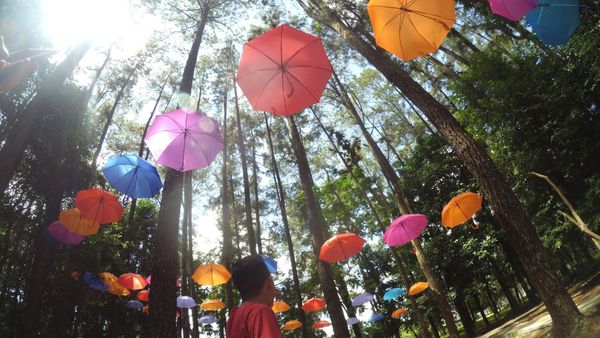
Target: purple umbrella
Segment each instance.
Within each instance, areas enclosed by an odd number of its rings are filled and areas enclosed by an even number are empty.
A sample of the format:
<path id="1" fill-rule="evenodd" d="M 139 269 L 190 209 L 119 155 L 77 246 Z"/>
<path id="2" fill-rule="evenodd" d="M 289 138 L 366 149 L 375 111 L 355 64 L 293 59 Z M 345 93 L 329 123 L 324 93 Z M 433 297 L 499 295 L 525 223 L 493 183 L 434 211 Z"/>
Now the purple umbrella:
<path id="1" fill-rule="evenodd" d="M 64 244 L 71 245 L 79 244 L 84 238 L 84 237 L 76 233 L 74 233 L 65 228 L 63 224 L 57 221 L 51 223 L 47 230 L 50 235 L 56 240 Z"/>
<path id="2" fill-rule="evenodd" d="M 223 148 L 224 142 L 217 122 L 204 114 L 199 112 L 189 112 L 180 109 L 157 116 L 146 134 L 145 141 L 156 162 L 179 171 L 187 171 L 208 166 Z"/>
<path id="3" fill-rule="evenodd" d="M 191 308 L 197 305 L 195 301 L 192 297 L 186 296 L 178 296 L 177 299 L 177 307 L 182 308 Z"/>
<path id="4" fill-rule="evenodd" d="M 488 0 L 490 6 L 493 13 L 504 17 L 508 19 L 513 21 L 517 21 L 523 17 L 527 13 L 535 8 L 536 8 L 538 0 Z"/>
<path id="5" fill-rule="evenodd" d="M 421 214 L 405 214 L 393 221 L 387 229 L 384 235 L 384 242 L 390 247 L 403 245 L 418 237 L 428 224 L 426 216 Z"/>
<path id="6" fill-rule="evenodd" d="M 217 321 L 215 317 L 211 315 L 204 315 L 198 319 L 198 322 L 202 324 L 211 324 L 216 322 Z"/>
<path id="7" fill-rule="evenodd" d="M 137 300 L 129 300 L 127 303 L 127 307 L 134 309 L 139 309 L 143 307 L 144 306 L 143 303 Z"/>
<path id="8" fill-rule="evenodd" d="M 372 294 L 368 293 L 364 293 L 355 297 L 352 301 L 352 306 L 356 307 L 360 306 L 365 303 L 371 301 L 374 297 Z"/>
<path id="9" fill-rule="evenodd" d="M 348 325 L 354 325 L 359 323 L 360 321 L 355 317 L 351 317 L 346 320 L 346 321 Z"/>

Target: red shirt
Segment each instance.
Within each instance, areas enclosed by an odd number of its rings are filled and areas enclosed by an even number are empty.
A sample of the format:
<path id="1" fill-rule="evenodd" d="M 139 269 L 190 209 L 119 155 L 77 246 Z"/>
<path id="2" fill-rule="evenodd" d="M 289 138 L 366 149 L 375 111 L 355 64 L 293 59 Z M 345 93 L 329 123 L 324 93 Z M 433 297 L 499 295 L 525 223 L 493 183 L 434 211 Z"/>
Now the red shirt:
<path id="1" fill-rule="evenodd" d="M 226 325 L 226 334 L 227 338 L 283 338 L 274 313 L 269 305 L 249 302 L 245 302 L 239 307 L 235 307 L 232 311 Z"/>

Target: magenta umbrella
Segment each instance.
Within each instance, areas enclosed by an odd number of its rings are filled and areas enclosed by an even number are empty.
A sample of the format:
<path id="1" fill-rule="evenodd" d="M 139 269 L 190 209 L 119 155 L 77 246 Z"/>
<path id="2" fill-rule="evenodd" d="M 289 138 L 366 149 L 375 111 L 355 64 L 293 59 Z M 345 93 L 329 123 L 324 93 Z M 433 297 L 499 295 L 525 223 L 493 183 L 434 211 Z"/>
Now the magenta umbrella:
<path id="1" fill-rule="evenodd" d="M 56 240 L 64 244 L 71 245 L 75 245 L 80 243 L 84 238 L 84 237 L 76 233 L 69 231 L 61 222 L 55 221 L 50 224 L 47 230 L 50 235 Z"/>
<path id="2" fill-rule="evenodd" d="M 421 214 L 405 214 L 393 221 L 388 227 L 384 235 L 384 242 L 390 247 L 403 245 L 418 237 L 428 224 L 426 216 Z"/>
<path id="3" fill-rule="evenodd" d="M 145 141 L 156 162 L 179 171 L 186 171 L 206 167 L 211 164 L 219 152 L 223 149 L 224 143 L 218 124 L 215 120 L 200 112 L 188 112 L 181 109 L 157 116 L 148 130 Z"/>
<path id="4" fill-rule="evenodd" d="M 493 13 L 504 17 L 508 19 L 513 21 L 517 21 L 521 19 L 524 15 L 535 8 L 536 8 L 538 0 L 488 0 L 490 6 Z"/>

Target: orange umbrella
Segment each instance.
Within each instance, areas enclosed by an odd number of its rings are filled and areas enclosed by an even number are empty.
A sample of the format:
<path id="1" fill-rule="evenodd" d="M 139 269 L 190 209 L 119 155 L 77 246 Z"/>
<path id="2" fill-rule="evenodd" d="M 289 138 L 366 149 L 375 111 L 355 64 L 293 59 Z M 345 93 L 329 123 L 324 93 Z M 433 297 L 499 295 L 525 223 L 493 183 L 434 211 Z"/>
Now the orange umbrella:
<path id="1" fill-rule="evenodd" d="M 377 45 L 406 61 L 436 51 L 444 40 L 450 29 L 456 20 L 453 0 L 371 0 L 367 6 Z"/>
<path id="2" fill-rule="evenodd" d="M 103 272 L 99 274 L 102 281 L 109 287 L 108 292 L 114 295 L 121 296 L 128 296 L 132 293 L 128 289 L 124 288 L 119 282 L 117 277 L 113 274 L 109 272 Z"/>
<path id="3" fill-rule="evenodd" d="M 71 278 L 75 280 L 79 280 L 80 276 L 80 272 L 76 271 L 73 271 L 71 274 Z"/>
<path id="4" fill-rule="evenodd" d="M 274 302 L 272 308 L 273 312 L 278 313 L 286 312 L 290 310 L 290 307 L 286 302 L 282 301 L 276 301 L 278 302 Z"/>
<path id="5" fill-rule="evenodd" d="M 301 322 L 297 320 L 288 320 L 283 326 L 283 330 L 294 330 L 303 326 L 302 322 Z"/>
<path id="6" fill-rule="evenodd" d="M 475 213 L 481 209 L 482 200 L 482 196 L 471 192 L 466 192 L 452 198 L 444 207 L 442 211 L 442 225 L 452 228 L 464 223 L 470 219 Z M 473 224 L 472 228 L 476 229 L 478 227 Z"/>
<path id="7" fill-rule="evenodd" d="M 203 285 L 210 286 L 214 286 L 227 283 L 231 277 L 231 273 L 223 266 L 219 264 L 215 264 L 211 263 L 198 267 L 193 274 L 192 277 L 198 284 Z"/>
<path id="8" fill-rule="evenodd" d="M 113 194 L 98 188 L 83 190 L 77 193 L 75 201 L 75 205 L 85 217 L 101 224 L 106 224 L 114 222 L 118 222 L 121 218 L 124 212 L 123 206 L 119 202 Z"/>
<path id="9" fill-rule="evenodd" d="M 326 262 L 332 263 L 346 260 L 360 252 L 365 242 L 361 237 L 353 233 L 344 233 L 342 234 L 338 234 L 330 238 L 322 245 L 319 256 L 319 259 Z"/>
<path id="10" fill-rule="evenodd" d="M 429 287 L 429 283 L 425 282 L 417 282 L 410 287 L 408 294 L 411 296 L 416 295 L 422 292 Z"/>
<path id="11" fill-rule="evenodd" d="M 403 309 L 401 308 L 396 310 L 392 313 L 391 317 L 395 319 L 400 317 L 401 316 L 407 313 L 408 311 L 405 309 Z"/>
<path id="12" fill-rule="evenodd" d="M 320 329 L 326 327 L 331 326 L 331 323 L 328 321 L 324 320 L 320 320 L 316 322 L 312 325 L 313 329 Z"/>
<path id="13" fill-rule="evenodd" d="M 303 310 L 307 312 L 316 312 L 322 310 L 326 304 L 325 300 L 318 298 L 315 297 L 310 299 L 303 303 L 302 307 L 302 311 Z"/>
<path id="14" fill-rule="evenodd" d="M 59 214 L 59 222 L 65 226 L 69 231 L 79 234 L 83 236 L 89 236 L 98 233 L 100 224 L 82 216 L 78 208 L 74 208 L 63 211 Z"/>
<path id="15" fill-rule="evenodd" d="M 137 296 L 136 296 L 138 300 L 145 302 L 148 302 L 149 300 L 149 290 L 140 290 L 142 291 L 138 292 Z"/>
<path id="16" fill-rule="evenodd" d="M 139 290 L 144 289 L 147 285 L 147 283 L 143 277 L 137 274 L 131 273 L 126 273 L 119 276 L 118 281 L 120 285 L 130 290 Z"/>
<path id="17" fill-rule="evenodd" d="M 221 301 L 218 299 L 209 299 L 200 304 L 201 308 L 206 311 L 216 311 L 225 308 L 225 304 Z"/>

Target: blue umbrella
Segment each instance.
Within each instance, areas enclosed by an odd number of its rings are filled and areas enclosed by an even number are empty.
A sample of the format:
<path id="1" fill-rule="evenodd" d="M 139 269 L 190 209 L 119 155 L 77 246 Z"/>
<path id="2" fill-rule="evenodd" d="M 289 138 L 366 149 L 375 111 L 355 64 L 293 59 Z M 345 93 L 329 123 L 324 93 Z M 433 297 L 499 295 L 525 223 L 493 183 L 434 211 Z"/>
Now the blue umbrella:
<path id="1" fill-rule="evenodd" d="M 178 296 L 176 301 L 177 305 L 177 307 L 182 308 L 191 308 L 196 306 L 196 302 L 195 301 L 192 297 L 186 296 Z"/>
<path id="2" fill-rule="evenodd" d="M 101 291 L 103 292 L 108 290 L 109 286 L 104 283 L 99 279 L 89 272 L 85 272 L 83 275 L 83 280 L 92 288 L 96 290 Z"/>
<path id="3" fill-rule="evenodd" d="M 211 324 L 217 322 L 216 318 L 214 316 L 210 315 L 204 315 L 198 319 L 198 322 L 202 324 Z"/>
<path id="4" fill-rule="evenodd" d="M 376 313 L 372 315 L 371 316 L 368 320 L 369 323 L 375 322 L 381 320 L 385 318 L 382 314 Z"/>
<path id="5" fill-rule="evenodd" d="M 389 301 L 399 297 L 405 294 L 406 294 L 406 290 L 403 288 L 392 288 L 388 290 L 387 290 L 384 295 L 383 298 L 384 301 Z"/>
<path id="6" fill-rule="evenodd" d="M 352 301 L 352 306 L 356 307 L 360 306 L 365 303 L 371 301 L 374 297 L 372 294 L 368 293 L 364 293 L 355 297 Z"/>
<path id="7" fill-rule="evenodd" d="M 139 309 L 143 307 L 144 306 L 143 303 L 137 300 L 129 300 L 127 303 L 127 307 L 134 309 Z"/>
<path id="8" fill-rule="evenodd" d="M 263 261 L 267 267 L 269 273 L 273 273 L 277 272 L 277 262 L 273 259 L 269 257 L 265 256 L 262 256 L 263 260 Z"/>
<path id="9" fill-rule="evenodd" d="M 351 317 L 346 320 L 346 321 L 348 325 L 354 325 L 359 323 L 360 321 L 355 317 Z"/>
<path id="10" fill-rule="evenodd" d="M 104 174 L 111 186 L 120 192 L 132 198 L 150 198 L 157 194 L 163 186 L 156 168 L 146 161 L 135 155 L 120 155 L 110 157 L 103 168 Z"/>
<path id="11" fill-rule="evenodd" d="M 580 18 L 580 6 L 578 0 L 539 0 L 538 6 L 526 15 L 526 22 L 532 27 L 533 31 L 545 44 L 554 45 L 561 45 L 567 43 L 579 24 Z"/>

